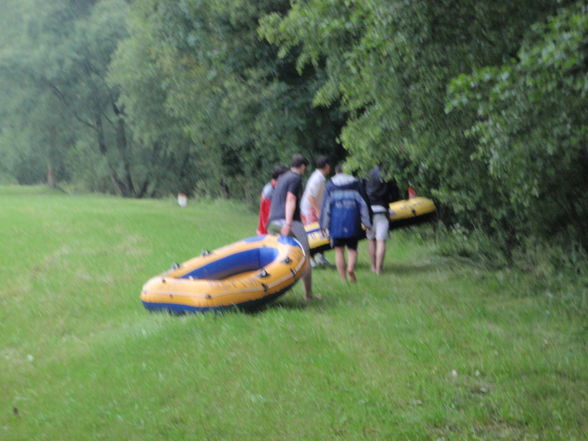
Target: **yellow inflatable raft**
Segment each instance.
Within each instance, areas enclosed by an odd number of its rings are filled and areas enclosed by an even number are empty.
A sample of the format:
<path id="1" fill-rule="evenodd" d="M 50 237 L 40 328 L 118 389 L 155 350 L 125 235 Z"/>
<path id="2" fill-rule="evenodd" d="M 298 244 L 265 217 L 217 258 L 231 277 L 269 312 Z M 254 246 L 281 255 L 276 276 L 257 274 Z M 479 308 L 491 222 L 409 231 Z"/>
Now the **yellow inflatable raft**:
<path id="1" fill-rule="evenodd" d="M 304 226 L 307 234 L 307 237 L 311 254 L 314 255 L 314 254 L 331 248 L 329 236 L 324 234 L 321 230 L 318 222 L 310 224 Z"/>
<path id="2" fill-rule="evenodd" d="M 417 224 L 429 220 L 435 215 L 436 207 L 433 201 L 424 197 L 417 197 L 410 199 L 397 201 L 389 204 L 390 216 L 390 229 L 394 229 Z M 325 250 L 330 249 L 330 238 L 321 231 L 319 223 L 317 222 L 305 226 L 310 247 L 311 255 Z"/>
<path id="3" fill-rule="evenodd" d="M 435 215 L 436 207 L 433 201 L 424 197 L 415 197 L 411 199 L 397 201 L 389 204 L 390 225 L 390 229 L 394 229 L 416 224 L 422 222 L 430 220 Z"/>
<path id="4" fill-rule="evenodd" d="M 291 237 L 279 236 L 257 236 L 229 245 L 188 261 L 164 273 L 149 280 L 142 288 L 141 299 L 145 307 L 150 310 L 166 310 L 174 313 L 197 312 L 235 308 L 252 309 L 274 299 L 288 291 L 303 274 L 308 265 L 308 260 L 300 243 Z"/>

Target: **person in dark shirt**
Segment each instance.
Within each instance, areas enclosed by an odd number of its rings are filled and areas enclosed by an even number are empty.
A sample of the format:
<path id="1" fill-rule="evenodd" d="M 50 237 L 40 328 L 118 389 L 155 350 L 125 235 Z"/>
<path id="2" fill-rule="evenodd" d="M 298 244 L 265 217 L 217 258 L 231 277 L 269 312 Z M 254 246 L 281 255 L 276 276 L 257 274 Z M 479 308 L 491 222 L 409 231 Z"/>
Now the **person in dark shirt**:
<path id="1" fill-rule="evenodd" d="M 366 190 L 370 202 L 373 215 L 372 230 L 367 233 L 368 247 L 371 264 L 371 270 L 377 274 L 381 273 L 386 250 L 386 243 L 389 233 L 389 203 L 398 200 L 399 196 L 397 185 L 393 180 L 385 181 L 382 178 L 382 171 L 380 165 L 376 165 L 371 171 L 367 181 Z"/>
<path id="2" fill-rule="evenodd" d="M 303 155 L 294 155 L 292 159 L 290 170 L 286 172 L 279 177 L 272 197 L 272 201 L 270 210 L 268 231 L 272 234 L 281 234 L 287 236 L 292 236 L 298 240 L 302 246 L 308 258 L 310 258 L 310 249 L 306 232 L 302 223 L 300 213 L 300 202 L 303 192 L 302 178 L 310 162 Z M 312 277 L 311 266 L 308 264 L 308 269 L 303 276 L 303 280 L 305 291 L 305 300 L 310 300 L 315 297 L 312 290 Z"/>

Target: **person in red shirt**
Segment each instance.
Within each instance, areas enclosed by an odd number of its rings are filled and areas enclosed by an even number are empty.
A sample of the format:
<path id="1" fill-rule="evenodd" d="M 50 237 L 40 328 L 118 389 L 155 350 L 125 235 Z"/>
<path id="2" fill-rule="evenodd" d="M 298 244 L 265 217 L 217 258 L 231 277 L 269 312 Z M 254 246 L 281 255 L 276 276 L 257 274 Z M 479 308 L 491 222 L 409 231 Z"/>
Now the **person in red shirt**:
<path id="1" fill-rule="evenodd" d="M 273 193 L 279 176 L 289 169 L 283 165 L 279 165 L 274 167 L 271 180 L 263 187 L 260 198 L 259 220 L 256 234 L 261 235 L 268 234 L 267 227 Z"/>

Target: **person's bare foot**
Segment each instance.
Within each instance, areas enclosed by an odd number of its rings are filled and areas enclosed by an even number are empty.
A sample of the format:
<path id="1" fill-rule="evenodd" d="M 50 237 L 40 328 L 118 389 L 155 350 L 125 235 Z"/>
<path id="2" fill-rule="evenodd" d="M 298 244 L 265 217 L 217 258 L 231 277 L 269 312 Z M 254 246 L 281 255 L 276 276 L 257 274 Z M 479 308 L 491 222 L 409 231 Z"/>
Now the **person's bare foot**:
<path id="1" fill-rule="evenodd" d="M 348 275 L 351 282 L 355 283 L 357 281 L 354 271 L 348 271 Z"/>
<path id="2" fill-rule="evenodd" d="M 309 295 L 307 294 L 305 295 L 304 300 L 306 302 L 308 302 L 316 300 L 321 300 L 322 298 L 321 294 L 313 293 Z"/>

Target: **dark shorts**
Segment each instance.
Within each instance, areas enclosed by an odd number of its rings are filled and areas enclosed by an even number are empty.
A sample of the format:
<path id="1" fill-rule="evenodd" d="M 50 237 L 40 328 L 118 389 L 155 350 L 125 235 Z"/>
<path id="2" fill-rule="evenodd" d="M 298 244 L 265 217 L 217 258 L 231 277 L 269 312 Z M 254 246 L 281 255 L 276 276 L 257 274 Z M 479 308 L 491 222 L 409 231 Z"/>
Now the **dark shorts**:
<path id="1" fill-rule="evenodd" d="M 358 242 L 358 238 L 333 238 L 332 241 L 332 246 L 335 247 L 342 247 L 346 246 L 348 248 L 353 250 L 357 250 Z"/>

